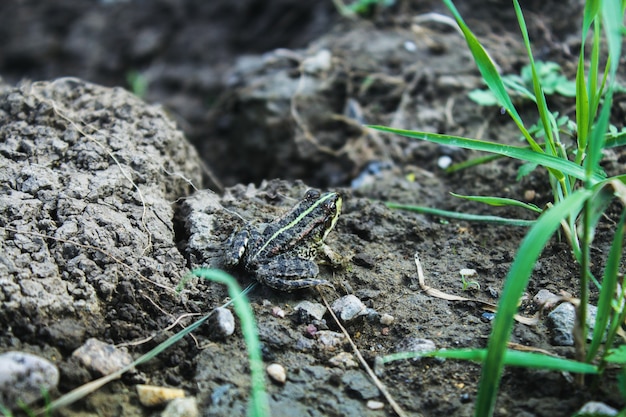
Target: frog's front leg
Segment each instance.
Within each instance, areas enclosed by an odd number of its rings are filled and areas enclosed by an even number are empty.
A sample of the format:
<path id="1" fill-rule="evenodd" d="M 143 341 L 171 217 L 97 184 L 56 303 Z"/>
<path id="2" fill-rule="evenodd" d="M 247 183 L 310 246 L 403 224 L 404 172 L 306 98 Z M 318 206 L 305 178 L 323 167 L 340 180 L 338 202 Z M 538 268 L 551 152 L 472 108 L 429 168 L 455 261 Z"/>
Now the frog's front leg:
<path id="1" fill-rule="evenodd" d="M 244 229 L 242 231 L 234 233 L 229 239 L 226 245 L 226 249 L 224 252 L 224 264 L 228 267 L 232 267 L 239 264 L 245 253 L 250 239 L 251 235 L 250 231 Z"/>
<path id="2" fill-rule="evenodd" d="M 296 258 L 276 257 L 269 263 L 259 266 L 255 273 L 256 279 L 260 282 L 274 289 L 287 292 L 299 289 L 314 287 L 320 285 L 332 287 L 334 286 L 327 280 L 316 278 L 319 273 L 319 269 L 316 263 L 312 261 L 300 258 Z"/>

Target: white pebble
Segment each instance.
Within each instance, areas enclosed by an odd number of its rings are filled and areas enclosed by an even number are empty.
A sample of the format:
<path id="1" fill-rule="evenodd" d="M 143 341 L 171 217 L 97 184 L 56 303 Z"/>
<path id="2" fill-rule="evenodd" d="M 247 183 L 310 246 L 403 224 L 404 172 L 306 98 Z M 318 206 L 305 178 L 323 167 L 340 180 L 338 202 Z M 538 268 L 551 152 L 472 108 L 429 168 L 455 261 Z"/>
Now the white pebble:
<path id="1" fill-rule="evenodd" d="M 367 309 L 360 299 L 355 296 L 351 294 L 346 296 L 345 296 L 338 299 L 333 303 L 331 307 L 334 312 L 340 317 L 342 321 L 349 321 L 359 316 L 367 313 Z"/>
<path id="2" fill-rule="evenodd" d="M 285 384 L 287 376 L 286 373 L 286 369 L 281 365 L 277 363 L 273 363 L 267 366 L 266 371 L 272 380 L 281 384 Z"/>
<path id="3" fill-rule="evenodd" d="M 214 310 L 207 324 L 209 328 L 211 339 L 222 339 L 232 335 L 235 329 L 235 320 L 231 311 L 227 308 L 219 307 Z"/>
<path id="4" fill-rule="evenodd" d="M 386 313 L 381 315 L 380 320 L 379 319 L 380 324 L 387 326 L 393 323 L 395 320 L 394 316 Z"/>
<path id="5" fill-rule="evenodd" d="M 442 169 L 447 169 L 452 163 L 452 159 L 450 156 L 444 155 L 440 157 L 439 156 L 437 164 L 439 168 Z"/>
<path id="6" fill-rule="evenodd" d="M 161 414 L 161 417 L 198 417 L 200 414 L 198 410 L 197 402 L 194 397 L 187 397 L 185 398 L 176 398 L 169 402 L 165 409 Z"/>
<path id="7" fill-rule="evenodd" d="M 369 400 L 367 403 L 367 407 L 372 410 L 379 410 L 383 408 L 384 407 L 384 403 L 380 402 L 381 401 Z"/>

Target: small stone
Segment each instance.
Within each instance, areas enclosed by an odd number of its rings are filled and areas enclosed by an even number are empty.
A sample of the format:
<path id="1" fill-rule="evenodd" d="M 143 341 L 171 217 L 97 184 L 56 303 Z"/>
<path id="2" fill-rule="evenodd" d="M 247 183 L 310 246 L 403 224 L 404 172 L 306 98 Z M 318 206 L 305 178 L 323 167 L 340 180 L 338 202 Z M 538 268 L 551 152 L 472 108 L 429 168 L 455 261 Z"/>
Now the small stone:
<path id="1" fill-rule="evenodd" d="M 341 381 L 345 385 L 348 392 L 361 399 L 368 400 L 379 396 L 379 390 L 367 376 L 363 372 L 356 370 L 349 370 L 342 376 Z"/>
<path id="2" fill-rule="evenodd" d="M 322 49 L 314 55 L 306 58 L 301 64 L 302 72 L 310 74 L 316 74 L 326 72 L 332 68 L 332 55 L 330 51 L 326 49 Z"/>
<path id="3" fill-rule="evenodd" d="M 619 411 L 601 402 L 591 401 L 584 404 L 581 408 L 576 415 L 582 415 L 605 416 L 617 416 Z"/>
<path id="4" fill-rule="evenodd" d="M 140 403 L 147 407 L 152 407 L 162 405 L 176 398 L 185 398 L 185 392 L 181 389 L 156 386 L 139 384 L 136 387 Z"/>
<path id="5" fill-rule="evenodd" d="M 556 295 L 545 289 L 541 289 L 533 298 L 533 302 L 539 307 L 543 307 L 545 309 L 551 309 L 554 305 L 560 298 L 560 297 Z"/>
<path id="6" fill-rule="evenodd" d="M 327 310 L 327 308 L 323 304 L 306 301 L 302 301 L 293 308 L 300 316 L 302 322 L 313 319 L 321 321 Z"/>
<path id="7" fill-rule="evenodd" d="M 125 348 L 118 348 L 113 345 L 106 343 L 94 338 L 90 338 L 80 347 L 73 352 L 72 356 L 78 359 L 88 369 L 96 372 L 102 375 L 109 375 L 129 365 L 133 362 L 132 356 L 127 352 Z"/>
<path id="8" fill-rule="evenodd" d="M 352 320 L 361 315 L 367 314 L 367 309 L 361 300 L 354 295 L 350 294 L 350 295 L 345 296 L 338 299 L 334 302 L 331 307 L 333 311 L 337 314 L 342 321 L 346 322 Z"/>
<path id="9" fill-rule="evenodd" d="M 198 410 L 197 402 L 194 397 L 187 397 L 185 398 L 176 398 L 169 402 L 165 409 L 161 414 L 161 417 L 198 417 L 200 414 Z"/>
<path id="10" fill-rule="evenodd" d="M 477 271 L 475 269 L 465 268 L 464 268 L 459 271 L 459 274 L 464 277 L 473 277 L 478 275 Z"/>
<path id="11" fill-rule="evenodd" d="M 271 312 L 272 316 L 279 318 L 283 318 L 286 316 L 285 311 L 281 308 L 277 306 L 273 306 L 275 307 L 272 307 Z"/>
<path id="12" fill-rule="evenodd" d="M 346 352 L 342 352 L 329 359 L 328 363 L 334 367 L 345 369 L 354 368 L 358 368 L 358 363 L 354 359 L 353 354 Z"/>
<path id="13" fill-rule="evenodd" d="M 524 195 L 524 200 L 528 202 L 535 200 L 536 195 L 536 191 L 532 189 L 527 189 L 529 190 L 525 190 Z"/>
<path id="14" fill-rule="evenodd" d="M 380 324 L 387 326 L 392 324 L 395 320 L 394 316 L 386 313 L 381 315 L 380 320 L 379 319 Z"/>
<path id="15" fill-rule="evenodd" d="M 574 327 L 576 311 L 573 305 L 569 303 L 562 303 L 551 312 L 547 316 L 548 323 L 551 328 L 552 338 L 552 344 L 559 346 L 574 346 L 574 341 L 572 333 Z M 589 329 L 588 338 L 590 338 L 593 333 L 597 312 L 597 307 L 588 304 L 587 315 L 587 325 Z"/>
<path id="16" fill-rule="evenodd" d="M 218 339 L 223 339 L 233 334 L 235 329 L 235 320 L 231 311 L 227 308 L 219 307 L 214 310 L 207 322 L 209 328 L 211 339 L 217 340 Z"/>
<path id="17" fill-rule="evenodd" d="M 18 406 L 18 400 L 28 405 L 42 398 L 42 390 L 47 391 L 55 389 L 59 381 L 59 372 L 56 366 L 51 362 L 45 359 L 35 355 L 27 353 L 15 351 L 10 351 L 0 355 L 0 403 L 11 410 Z"/>
<path id="18" fill-rule="evenodd" d="M 267 366 L 266 371 L 272 380 L 281 384 L 285 383 L 287 378 L 286 369 L 281 365 L 277 363 L 273 363 Z"/>
<path id="19" fill-rule="evenodd" d="M 316 338 L 324 347 L 331 348 L 341 345 L 345 338 L 345 334 L 326 330 L 322 331 L 318 331 L 315 335 Z"/>
<path id="20" fill-rule="evenodd" d="M 384 403 L 379 401 L 373 400 L 368 400 L 366 405 L 367 407 L 368 408 L 372 410 L 380 410 L 384 408 Z"/>
<path id="21" fill-rule="evenodd" d="M 451 157 L 447 155 L 443 155 L 438 158 L 437 164 L 440 169 L 447 169 L 452 163 L 452 159 Z"/>

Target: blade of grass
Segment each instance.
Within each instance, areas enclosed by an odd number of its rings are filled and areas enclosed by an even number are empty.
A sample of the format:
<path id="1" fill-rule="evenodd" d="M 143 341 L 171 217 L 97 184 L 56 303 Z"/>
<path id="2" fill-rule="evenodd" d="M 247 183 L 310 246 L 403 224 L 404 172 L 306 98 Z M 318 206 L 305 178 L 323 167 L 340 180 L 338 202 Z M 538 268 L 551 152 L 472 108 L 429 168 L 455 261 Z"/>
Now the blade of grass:
<path id="1" fill-rule="evenodd" d="M 529 368 L 546 369 L 564 372 L 569 372 L 593 374 L 598 373 L 598 367 L 590 364 L 532 352 L 524 352 L 507 349 L 504 353 L 504 365 Z M 384 364 L 399 360 L 419 358 L 422 357 L 434 357 L 474 361 L 484 363 L 487 357 L 487 349 L 443 349 L 425 353 L 415 352 L 401 352 L 383 356 L 380 360 L 380 363 Z"/>
<path id="2" fill-rule="evenodd" d="M 574 216 L 581 210 L 584 203 L 592 194 L 590 190 L 582 189 L 573 193 L 568 197 L 547 210 L 539 217 L 522 242 L 506 279 L 501 298 L 498 304 L 498 312 L 494 320 L 493 327 L 488 344 L 488 353 L 482 371 L 475 412 L 475 416 L 492 416 L 500 379 L 504 364 L 504 357 L 514 322 L 513 317 L 517 309 L 517 303 L 526 287 L 534 266 L 544 246 L 557 229 L 563 219 Z"/>
<path id="3" fill-rule="evenodd" d="M 451 146 L 493 153 L 508 157 L 538 164 L 550 169 L 556 170 L 585 181 L 586 176 L 583 168 L 568 160 L 549 155 L 543 152 L 539 153 L 527 148 L 518 147 L 491 142 L 455 136 L 399 129 L 384 126 L 372 125 L 368 125 L 368 127 L 385 132 L 397 134 L 403 136 Z M 599 172 L 595 172 L 592 177 L 594 182 L 602 181 L 605 177 Z"/>
<path id="4" fill-rule="evenodd" d="M 451 192 L 450 194 L 456 197 L 472 201 L 480 202 L 486 204 L 493 206 L 511 206 L 524 208 L 542 214 L 543 210 L 533 204 L 525 203 L 517 200 L 506 198 L 486 196 L 476 196 L 462 195 Z"/>
<path id="5" fill-rule="evenodd" d="M 233 301 L 234 309 L 240 320 L 242 333 L 248 352 L 250 365 L 251 381 L 251 407 L 249 407 L 248 414 L 254 417 L 270 416 L 268 400 L 265 389 L 265 375 L 262 358 L 256 323 L 253 312 L 247 297 L 242 292 L 240 287 L 235 279 L 224 271 L 213 269 L 201 269 L 192 270 L 192 274 L 202 278 L 227 285 L 229 295 Z"/>
<path id="6" fill-rule="evenodd" d="M 532 52 L 528 33 L 520 6 L 517 0 L 513 1 L 516 14 L 523 38 L 529 60 L 532 75 L 532 79 L 534 94 L 536 98 L 536 104 L 544 129 L 546 141 L 549 147 L 551 155 L 556 156 L 558 155 L 553 135 L 553 117 L 551 121 L 551 115 L 548 109 L 544 93 L 542 88 Z"/>
<path id="7" fill-rule="evenodd" d="M 594 358 L 602 342 L 605 332 L 612 310 L 612 303 L 617 293 L 617 288 L 620 260 L 622 253 L 622 245 L 624 234 L 624 226 L 626 219 L 626 210 L 623 210 L 621 217 L 616 229 L 605 267 L 598 304 L 598 309 L 591 343 L 587 352 L 586 362 L 590 362 Z M 611 345 L 612 340 L 607 340 L 607 346 Z"/>
<path id="8" fill-rule="evenodd" d="M 534 221 L 530 220 L 501 218 L 503 217 L 484 215 L 476 215 L 443 210 L 420 206 L 409 205 L 386 202 L 385 205 L 390 208 L 395 209 L 399 209 L 437 216 L 456 219 L 460 220 L 482 222 L 494 224 L 513 226 L 530 226 L 534 224 Z"/>
<path id="9" fill-rule="evenodd" d="M 541 148 L 534 140 L 525 127 L 521 118 L 514 106 L 507 91 L 500 75 L 494 64 L 485 50 L 466 24 L 451 0 L 442 0 L 447 8 L 451 11 L 465 38 L 468 46 L 474 58 L 476 64 L 484 80 L 499 102 L 514 121 L 532 148 L 539 153 L 544 152 Z"/>

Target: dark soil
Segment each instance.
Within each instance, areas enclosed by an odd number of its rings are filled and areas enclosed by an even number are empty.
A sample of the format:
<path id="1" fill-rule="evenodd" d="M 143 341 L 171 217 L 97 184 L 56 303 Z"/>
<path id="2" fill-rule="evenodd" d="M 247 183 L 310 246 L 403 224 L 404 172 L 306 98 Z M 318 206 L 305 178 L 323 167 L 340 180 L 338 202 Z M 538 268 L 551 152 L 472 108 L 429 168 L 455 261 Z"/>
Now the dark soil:
<path id="1" fill-rule="evenodd" d="M 535 215 L 521 210 L 492 208 L 451 197 L 449 193 L 511 197 L 543 206 L 551 197 L 546 173 L 538 169 L 518 182 L 519 162 L 503 159 L 448 176 L 437 163 L 444 155 L 459 163 L 474 153 L 377 133 L 362 126 L 366 122 L 519 144 L 516 126 L 495 107 L 479 107 L 466 94 L 482 85 L 463 39 L 449 26 L 434 21 L 416 24 L 413 18 L 432 12 L 448 14 L 439 2 L 398 1 L 392 8 L 373 11 L 368 19 L 351 20 L 338 16 L 331 2 L 275 1 L 132 1 L 87 2 L 60 0 L 44 2 L 7 1 L 0 5 L 0 75 L 3 79 L 0 108 L 2 248 L 0 279 L 0 351 L 25 350 L 53 360 L 62 373 L 58 396 L 96 377 L 71 355 L 90 337 L 125 347 L 137 358 L 193 320 L 176 320 L 186 313 L 209 313 L 229 296 L 221 285 L 192 279 L 180 294 L 173 290 L 192 267 L 221 265 L 222 248 L 229 235 L 246 223 L 266 223 L 286 212 L 312 186 L 339 190 L 345 197 L 343 213 L 326 243 L 352 260 L 346 269 L 321 265 L 321 275 L 336 287 L 323 293 L 331 302 L 347 293 L 357 295 L 373 313 L 344 325 L 370 365 L 379 356 L 406 349 L 417 339 L 430 339 L 439 348 L 485 347 L 491 328 L 489 317 L 477 302 L 450 302 L 426 295 L 417 284 L 414 255 L 418 251 L 428 284 L 443 291 L 495 304 L 526 228 L 453 221 L 388 209 L 383 202 L 390 201 L 471 213 L 530 219 Z M 394 416 L 391 406 L 372 411 L 367 400 L 384 401 L 359 367 L 335 366 L 329 361 L 341 352 L 352 352 L 345 340 L 331 347 L 311 337 L 311 322 L 293 310 L 303 300 L 321 302 L 315 289 L 284 293 L 257 285 L 249 296 L 258 322 L 265 363 L 281 363 L 287 370 L 286 384 L 267 382 L 273 416 Z M 138 403 L 133 386 L 138 383 L 180 387 L 196 398 L 203 416 L 245 415 L 250 384 L 245 346 L 239 329 L 225 340 L 212 340 L 209 328 L 202 328 L 142 367 L 57 414 L 62 415 L 159 415 Z M 380 378 L 408 416 L 472 416 L 480 373 L 479 364 L 426 359 L 386 364 Z M 568 416 L 591 399 L 624 408 L 611 371 L 600 387 L 579 386 L 561 373 L 527 369 L 506 369 L 496 407 L 496 416 Z M 538 60 L 559 62 L 570 79 L 574 77 L 581 11 L 577 2 L 531 2 L 523 5 Z M 457 7 L 505 73 L 517 73 L 527 61 L 511 3 L 498 1 L 459 1 Z M 542 254 L 526 291 L 529 299 L 541 289 L 578 294 L 578 268 L 567 245 L 554 238 Z M 553 346 L 543 316 L 536 327 L 516 323 L 511 342 L 573 358 L 574 347 Z M 594 243 L 592 272 L 601 277 L 614 218 L 603 219 Z M 148 84 L 143 100 L 165 107 L 147 106 L 133 95 L 92 85 L 132 87 L 127 78 L 136 73 Z M 625 157 L 611 150 L 604 164 L 608 173 L 624 172 Z M 475 268 L 479 287 L 463 292 L 459 270 Z M 573 117 L 574 99 L 552 98 L 553 109 Z M 623 97 L 617 96 L 613 121 L 619 129 L 624 118 Z M 530 126 L 537 118 L 531 106 L 520 103 L 520 113 Z M 52 80 L 66 75 L 84 79 L 31 84 L 20 80 Z M 315 328 L 337 331 L 328 314 Z M 530 316 L 538 309 L 525 299 L 519 312 Z M 242 287 L 253 281 L 244 272 L 234 271 Z M 194 148 L 189 145 L 167 117 L 174 118 Z M 395 317 L 392 324 L 380 324 L 382 313 Z"/>

